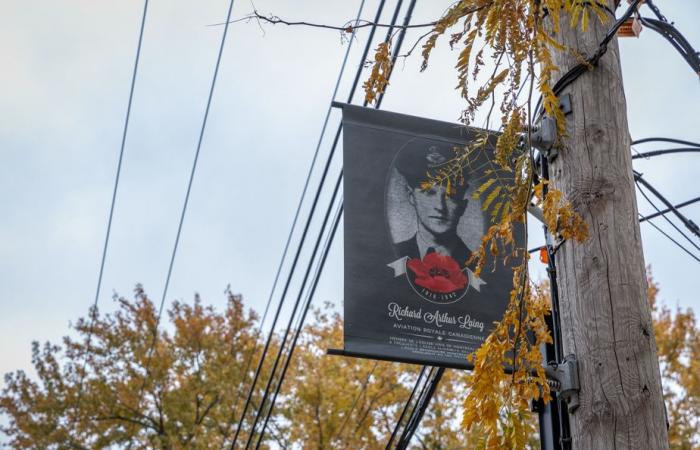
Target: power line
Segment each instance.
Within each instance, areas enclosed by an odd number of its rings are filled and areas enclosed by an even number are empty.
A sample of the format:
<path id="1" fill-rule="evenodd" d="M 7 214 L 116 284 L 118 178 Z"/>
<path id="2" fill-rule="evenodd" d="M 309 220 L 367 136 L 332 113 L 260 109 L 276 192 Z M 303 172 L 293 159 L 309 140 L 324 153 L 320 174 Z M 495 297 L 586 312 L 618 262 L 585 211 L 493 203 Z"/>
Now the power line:
<path id="1" fill-rule="evenodd" d="M 606 35 L 600 43 L 596 52 L 583 63 L 580 63 L 573 67 L 556 82 L 552 88 L 554 95 L 559 96 L 567 86 L 571 84 L 592 67 L 596 67 L 600 59 L 607 51 L 607 45 L 613 38 L 622 24 L 636 12 L 638 7 L 644 0 L 634 0 L 622 16 L 611 26 Z M 540 97 L 536 105 L 534 117 L 538 117 L 542 108 L 543 97 Z"/>
<path id="2" fill-rule="evenodd" d="M 680 248 L 690 256 L 697 261 L 700 262 L 700 258 L 695 255 L 686 248 L 663 230 L 652 221 L 648 221 L 648 224 L 655 228 L 659 232 L 666 237 Z"/>
<path id="3" fill-rule="evenodd" d="M 302 314 L 285 362 L 268 410 L 265 422 L 266 424 L 274 408 L 275 402 L 282 385 L 289 364 L 292 358 L 298 337 L 300 333 L 320 276 L 328 254 L 329 248 L 325 248 L 322 252 L 321 261 L 317 272 L 312 281 L 312 285 L 302 310 Z M 292 314 L 270 376 L 259 408 L 256 414 L 248 441 L 250 443 L 255 431 L 257 420 L 263 410 L 265 401 L 269 388 L 273 382 L 278 360 L 282 354 L 285 341 L 291 330 L 290 328 L 310 272 L 312 262 L 315 257 L 321 238 L 320 234 L 311 256 L 309 262 Z M 396 60 L 400 51 L 404 36 L 415 6 L 416 0 L 412 0 L 408 8 L 392 57 L 392 65 Z M 321 230 L 325 229 L 326 222 L 342 180 L 342 170 L 338 177 L 336 184 Z M 403 0 L 398 0 L 391 22 L 395 26 Z M 265 429 L 264 425 L 255 449 L 260 446 Z M 339 223 L 335 222 L 331 234 L 331 241 Z M 390 39 L 393 28 L 389 28 L 385 40 Z M 379 109 L 383 96 L 380 96 L 375 108 Z M 368 104 L 365 99 L 364 104 Z"/>
<path id="4" fill-rule="evenodd" d="M 313 171 L 315 167 L 321 145 L 329 120 L 332 108 L 332 103 L 336 98 L 342 78 L 354 39 L 356 32 L 355 28 L 353 30 L 341 66 L 325 117 L 312 159 L 297 206 L 295 213 L 280 260 L 260 324 L 260 328 L 256 334 L 256 341 L 262 331 L 282 269 L 287 256 L 288 251 L 307 191 Z M 241 382 L 238 387 L 239 397 L 243 382 L 247 379 L 247 374 L 255 352 L 255 344 L 246 363 Z M 362 0 L 358 10 L 356 21 L 360 19 L 366 0 Z M 238 402 L 238 397 L 234 409 L 234 413 Z"/>
<path id="5" fill-rule="evenodd" d="M 327 210 L 320 228 L 321 230 L 314 246 L 299 292 L 299 294 L 294 304 L 290 315 L 289 322 L 285 331 L 276 356 L 274 360 L 270 375 L 266 384 L 259 408 L 256 412 L 245 447 L 247 449 L 252 442 L 257 424 L 259 420 L 268 397 L 274 378 L 275 372 L 284 352 L 284 348 L 287 341 L 296 312 L 300 304 L 303 291 L 307 280 L 312 268 L 312 262 L 316 255 L 322 240 L 322 232 L 325 228 L 331 215 L 332 209 L 332 205 Z M 339 191 L 341 178 L 340 176 L 334 188 L 331 201 L 334 202 Z M 323 261 L 325 261 L 326 252 L 323 256 Z M 290 349 L 290 355 L 293 350 Z"/>
<path id="6" fill-rule="evenodd" d="M 424 414 L 428 407 L 431 400 L 434 395 L 446 369 L 443 367 L 431 368 L 431 374 L 428 378 L 420 396 L 419 395 L 418 401 L 414 407 L 412 413 L 406 426 L 403 431 L 401 436 L 397 443 L 396 450 L 405 450 L 408 446 L 414 434 L 417 429 Z"/>
<path id="7" fill-rule="evenodd" d="M 652 142 L 662 142 L 671 143 L 690 146 L 696 147 L 700 147 L 700 143 L 672 138 L 662 137 L 648 137 L 650 138 L 645 138 L 632 141 L 631 145 L 637 145 Z"/>
<path id="8" fill-rule="evenodd" d="M 672 222 L 669 218 L 662 214 L 663 219 L 667 221 L 672 227 L 692 245 L 698 250 L 700 250 L 700 246 L 693 242 L 690 237 L 685 234 L 679 227 Z M 657 213 L 661 213 L 660 209 L 656 206 L 646 194 L 639 184 L 637 184 L 640 193 L 646 200 L 657 212 Z"/>
<path id="9" fill-rule="evenodd" d="M 305 301 L 298 327 L 289 348 L 287 357 L 282 369 L 281 375 L 270 403 L 255 449 L 258 450 L 262 442 L 267 425 L 273 411 L 277 397 L 279 393 L 288 368 L 293 356 L 297 343 L 299 337 L 319 280 L 321 272 L 325 264 L 327 257 L 338 227 L 343 211 L 342 197 L 340 202 L 333 221 L 330 232 L 327 237 L 320 262 L 314 275 L 313 284 Z M 261 415 L 264 404 L 265 397 L 263 397 L 256 419 Z M 250 435 L 253 436 L 255 429 L 255 422 Z M 274 374 L 274 368 L 269 381 L 272 381 Z"/>
<path id="10" fill-rule="evenodd" d="M 659 216 L 664 215 L 671 211 L 670 207 L 660 211 L 656 213 L 641 217 L 639 221 L 640 223 Z M 700 197 L 696 197 L 696 198 L 674 205 L 674 208 L 679 209 L 686 206 L 693 204 L 700 201 Z"/>
<path id="11" fill-rule="evenodd" d="M 282 356 L 284 349 L 284 344 L 291 331 L 291 326 L 309 276 L 313 261 L 316 255 L 321 238 L 320 234 L 315 245 L 306 270 L 290 319 L 277 355 L 263 395 L 263 399 L 256 414 L 251 431 L 248 438 L 247 449 L 254 435 L 258 419 L 263 411 L 269 391 L 273 383 L 278 362 Z M 298 336 L 300 332 L 319 278 L 312 281 L 313 285 L 306 303 L 302 310 L 301 319 L 288 353 L 281 375 L 273 396 L 267 415 L 267 419 L 274 408 L 274 404 L 284 379 L 285 374 L 292 357 Z M 333 194 L 322 225 L 320 230 L 324 230 L 334 201 L 342 181 L 342 170 L 337 179 Z M 392 25 L 396 23 L 403 0 L 399 0 L 395 8 L 391 21 Z M 319 272 L 320 274 L 327 255 L 327 249 L 321 256 L 322 260 Z M 397 46 L 394 51 L 394 56 L 398 54 L 400 46 Z M 387 30 L 387 40 L 390 35 L 392 29 Z M 337 144 L 338 132 L 334 146 L 334 150 Z M 256 448 L 260 445 L 262 439 L 259 439 Z M 264 435 L 264 426 L 260 436 Z M 334 233 L 337 222 L 334 226 L 333 234 Z"/>
<path id="12" fill-rule="evenodd" d="M 261 356 L 253 378 L 241 416 L 238 422 L 237 427 L 230 449 L 233 450 L 240 434 L 245 417 L 267 353 L 281 309 L 297 263 L 320 196 L 322 186 L 323 186 L 336 148 L 342 126 L 341 124 L 336 132 L 331 150 L 327 158 L 325 166 L 313 201 L 308 216 L 307 220 L 300 239 L 280 301 L 274 317 L 272 325 Z M 363 63 L 366 59 L 376 30 L 376 26 L 370 28 L 370 32 L 354 79 L 352 84 L 348 98 L 348 103 L 351 102 L 358 84 L 362 71 Z M 380 0 L 374 22 L 377 23 L 381 16 L 386 0 Z"/>
<path id="13" fill-rule="evenodd" d="M 90 346 L 101 286 L 105 267 L 106 257 L 113 219 L 117 194 L 122 166 L 128 128 L 132 106 L 136 80 L 142 45 L 148 6 L 148 0 L 144 0 L 144 4 L 135 58 L 134 63 L 125 117 L 122 136 L 115 179 L 112 194 L 107 227 L 102 253 L 95 296 L 91 312 L 91 318 L 86 345 L 86 354 L 90 354 Z M 87 361 L 84 361 L 82 366 L 75 409 L 78 410 L 81 402 L 83 385 Z"/>
<path id="14" fill-rule="evenodd" d="M 679 148 L 665 149 L 646 152 L 639 152 L 632 156 L 632 160 L 636 159 L 643 158 L 647 159 L 651 157 L 669 154 L 684 153 L 700 153 L 700 147 L 682 147 L 684 148 Z"/>
<path id="15" fill-rule="evenodd" d="M 675 27 L 673 23 L 669 23 L 652 0 L 647 0 L 646 3 L 652 11 L 657 17 L 657 19 L 648 18 L 639 16 L 640 22 L 645 26 L 660 34 L 671 43 L 671 44 L 681 55 L 690 66 L 693 71 L 696 75 L 700 75 L 700 55 L 680 32 Z"/>
<path id="16" fill-rule="evenodd" d="M 337 434 L 335 435 L 339 438 L 342 438 L 343 432 L 345 428 L 361 397 L 365 392 L 370 380 L 376 369 L 378 365 L 378 361 L 374 361 L 374 363 L 371 369 L 362 385 L 360 390 L 354 399 L 349 410 L 345 413 L 345 417 Z M 333 437 L 329 441 L 329 443 L 333 441 Z"/>
<path id="17" fill-rule="evenodd" d="M 147 374 L 157 338 L 157 329 L 159 325 L 172 273 L 186 213 L 188 205 L 199 156 L 208 118 L 221 61 L 229 25 L 228 25 L 234 4 L 234 0 L 230 0 L 227 13 L 227 17 L 220 43 L 215 66 L 200 131 L 186 191 L 185 197 L 179 220 L 176 236 L 169 264 L 162 296 L 157 315 L 155 327 L 151 344 L 147 353 L 146 368 Z M 147 377 L 145 378 L 138 395 L 136 408 L 140 405 L 142 392 L 145 387 Z M 133 440 L 129 444 L 129 448 L 131 447 Z"/>
<path id="18" fill-rule="evenodd" d="M 387 443 L 385 450 L 390 450 L 392 444 L 400 428 L 407 411 L 414 397 L 419 385 L 422 378 L 428 366 L 423 365 L 421 369 L 410 395 L 406 403 L 405 404 L 393 430 L 389 440 Z"/>
<path id="19" fill-rule="evenodd" d="M 633 170 L 635 181 L 644 185 L 648 189 L 671 210 L 672 213 L 677 216 L 686 227 L 694 234 L 700 238 L 700 228 L 691 220 L 687 218 L 676 209 L 664 196 L 642 177 L 641 173 L 634 171 Z"/>

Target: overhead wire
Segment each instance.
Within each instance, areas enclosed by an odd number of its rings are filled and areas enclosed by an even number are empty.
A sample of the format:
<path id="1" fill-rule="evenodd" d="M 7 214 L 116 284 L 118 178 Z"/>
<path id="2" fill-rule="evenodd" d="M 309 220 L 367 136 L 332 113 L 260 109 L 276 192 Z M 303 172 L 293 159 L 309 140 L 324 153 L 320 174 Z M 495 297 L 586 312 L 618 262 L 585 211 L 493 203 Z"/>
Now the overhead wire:
<path id="1" fill-rule="evenodd" d="M 434 367 L 434 375 L 431 368 L 431 374 L 426 381 L 423 391 L 412 411 L 412 413 L 406 426 L 403 431 L 401 436 L 398 440 L 396 450 L 403 450 L 407 449 L 413 436 L 418 428 L 421 420 L 428 407 L 430 402 L 436 391 L 440 381 L 444 374 L 446 368 L 442 367 Z"/>
<path id="2" fill-rule="evenodd" d="M 271 399 L 255 448 L 256 450 L 260 448 L 267 426 L 272 414 L 276 401 L 278 395 L 292 358 L 299 337 L 314 294 L 319 281 L 321 272 L 328 256 L 334 238 L 343 212 L 343 204 L 341 199 L 332 222 L 330 233 L 327 236 L 320 262 L 317 266 L 316 273 L 314 274 L 313 285 L 307 298 L 301 314 L 300 325 L 296 331 L 288 351 L 288 355 L 283 366 L 279 381 Z M 262 414 L 257 414 L 256 418 L 260 416 Z M 263 413 L 261 408 L 260 413 Z"/>
<path id="3" fill-rule="evenodd" d="M 642 25 L 658 33 L 668 41 L 681 55 L 691 68 L 696 75 L 700 75 L 700 54 L 693 47 L 678 29 L 676 29 L 673 23 L 669 23 L 665 16 L 663 16 L 656 5 L 651 1 L 646 1 L 647 5 L 657 17 L 657 19 L 641 16 L 637 16 Z"/>
<path id="4" fill-rule="evenodd" d="M 111 233 L 116 201 L 124 155 L 125 147 L 133 101 L 135 87 L 142 46 L 148 7 L 148 0 L 145 0 L 143 8 L 135 57 L 133 67 L 128 99 L 123 128 L 116 172 L 112 193 L 106 232 L 102 250 L 100 265 L 94 300 L 90 313 L 91 317 L 87 337 L 85 353 L 89 354 L 95 318 L 97 313 L 97 309 L 106 260 L 107 251 Z M 83 390 L 83 386 L 87 361 L 88 360 L 84 360 L 81 371 L 78 386 L 78 393 L 75 408 L 77 413 L 80 406 Z"/>
<path id="5" fill-rule="evenodd" d="M 698 237 L 700 237 L 700 228 L 691 220 L 686 217 L 675 208 L 673 204 L 648 182 L 642 177 L 641 173 L 633 170 L 635 182 L 642 184 L 658 198 L 661 202 L 665 204 L 678 219 L 683 223 L 685 227 Z"/>
<path id="6" fill-rule="evenodd" d="M 407 401 L 404 406 L 385 448 L 385 450 L 390 450 L 392 444 L 400 428 L 406 414 L 411 404 L 417 390 L 420 384 L 422 378 L 428 366 L 423 365 Z"/>
<path id="7" fill-rule="evenodd" d="M 287 329 L 283 335 L 283 339 L 266 386 L 260 406 L 256 414 L 246 446 L 247 449 L 255 432 L 257 422 L 262 413 L 269 390 L 273 383 L 278 361 L 282 356 L 286 340 L 291 331 L 291 325 L 308 279 L 311 267 L 311 263 L 314 259 L 321 239 L 320 234 L 315 245 L 294 306 Z M 302 312 L 301 319 L 287 354 L 286 360 L 266 416 L 266 423 L 271 414 L 289 364 L 293 355 L 294 349 L 318 281 L 318 276 L 312 282 L 312 286 Z M 392 61 L 395 62 L 401 47 L 402 38 L 412 15 L 416 0 L 412 0 L 404 20 L 404 26 L 401 30 L 393 52 Z M 335 187 L 321 230 L 325 229 L 326 222 L 342 180 L 342 169 L 338 176 Z M 403 0 L 398 0 L 390 23 L 395 26 Z M 318 274 L 322 269 L 328 253 L 328 248 L 322 254 Z M 263 426 L 256 448 L 261 444 L 265 426 Z M 337 132 L 333 146 L 335 150 L 339 134 Z M 382 99 L 381 95 L 375 107 L 379 108 Z M 387 40 L 391 36 L 392 28 L 387 31 Z M 333 234 L 338 225 L 334 224 Z M 364 105 L 368 104 L 365 99 Z"/>
<path id="8" fill-rule="evenodd" d="M 374 361 L 374 362 L 364 381 L 361 386 L 361 388 L 357 395 L 354 397 L 353 401 L 349 410 L 345 412 L 343 421 L 339 430 L 328 442 L 333 442 L 334 437 L 342 438 L 344 430 L 358 403 L 362 395 L 366 390 L 372 376 L 376 370 L 378 366 L 378 361 Z"/>
<path id="9" fill-rule="evenodd" d="M 646 216 L 641 217 L 639 221 L 640 223 L 659 216 L 664 215 L 672 211 L 669 207 L 665 209 L 657 212 Z M 700 197 L 696 197 L 696 198 L 674 205 L 674 209 L 679 209 L 683 207 L 688 206 L 695 203 L 700 201 Z"/>
<path id="10" fill-rule="evenodd" d="M 661 214 L 661 211 L 651 199 L 647 195 L 639 184 L 637 184 L 638 189 L 640 193 L 645 199 L 659 214 L 669 224 L 694 247 L 698 250 L 700 250 L 700 246 L 696 244 L 696 243 L 665 215 Z"/>
<path id="11" fill-rule="evenodd" d="M 697 261 L 700 262 L 700 258 L 695 255 L 681 244 L 675 239 L 667 233 L 652 221 L 648 221 L 649 226 L 650 225 L 671 241 L 673 243 L 690 256 Z"/>
<path id="12" fill-rule="evenodd" d="M 287 360 L 286 361 L 267 414 L 266 421 L 268 420 L 273 410 L 277 396 L 280 390 L 289 364 L 293 355 L 297 340 L 302 328 L 310 303 L 313 298 L 318 281 L 328 253 L 326 248 L 322 254 L 322 260 L 319 269 L 312 282 L 312 286 L 308 294 L 301 318 L 296 328 L 294 340 L 288 352 Z M 409 24 L 416 4 L 416 0 L 412 0 L 408 8 L 393 51 L 391 67 L 394 67 L 400 51 Z M 391 26 L 387 31 L 385 42 L 390 39 L 402 5 L 403 0 L 399 0 L 393 14 L 391 21 Z M 384 93 L 382 91 L 374 108 L 379 109 L 384 97 Z M 265 429 L 264 425 L 257 445 L 259 446 Z M 362 395 L 366 386 L 359 391 L 357 399 Z M 340 183 L 342 179 L 342 170 L 338 178 L 337 183 Z M 332 233 L 334 234 L 337 227 L 337 223 L 335 223 Z M 391 78 L 391 70 L 387 77 Z M 365 99 L 364 106 L 368 105 Z M 305 276 L 303 285 L 306 280 Z"/>
<path id="13" fill-rule="evenodd" d="M 587 72 L 593 67 L 596 67 L 599 61 L 606 52 L 608 45 L 624 22 L 636 12 L 638 7 L 644 0 L 633 0 L 628 8 L 622 15 L 610 28 L 599 44 L 598 48 L 594 54 L 587 58 L 585 62 L 577 64 L 564 74 L 552 87 L 553 94 L 558 97 L 562 93 L 564 89 L 570 85 L 582 75 Z M 543 97 L 540 97 L 535 108 L 534 117 L 538 117 L 542 111 L 543 101 Z"/>
<path id="14" fill-rule="evenodd" d="M 274 360 L 270 374 L 261 400 L 260 399 L 259 407 L 255 414 L 253 422 L 245 447 L 247 449 L 250 445 L 254 437 L 257 424 L 261 416 L 271 389 L 276 371 L 279 363 L 285 350 L 285 345 L 288 337 L 289 337 L 292 324 L 301 301 L 302 293 L 309 275 L 313 267 L 313 262 L 322 240 L 322 233 L 326 226 L 331 215 L 332 209 L 332 205 L 326 210 L 320 230 L 321 230 L 315 244 L 305 272 L 302 285 L 299 291 L 299 295 L 294 303 L 293 307 L 286 330 L 282 335 L 282 340 L 279 346 L 278 352 Z M 341 184 L 339 181 L 335 186 L 333 191 L 332 202 L 335 198 L 339 191 Z"/>
<path id="15" fill-rule="evenodd" d="M 298 244 L 296 253 L 292 262 L 286 282 L 271 326 L 270 331 L 252 381 L 230 448 L 232 450 L 234 449 L 241 431 L 243 423 L 263 365 L 282 307 L 305 241 L 321 193 L 321 189 L 325 182 L 336 148 L 342 127 L 342 123 L 338 128 L 328 156 L 313 200 L 308 214 L 306 223 L 303 230 Z M 361 76 L 363 64 L 367 57 L 376 30 L 376 26 L 372 26 L 370 30 L 367 42 L 364 48 L 360 63 L 348 95 L 348 103 L 351 103 L 353 97 Z M 380 0 L 375 17 L 374 23 L 378 23 L 384 8 L 386 0 Z"/>
<path id="16" fill-rule="evenodd" d="M 643 144 L 651 142 L 662 142 L 671 143 L 690 146 L 695 147 L 700 147 L 700 143 L 698 143 L 686 140 L 682 140 L 673 138 L 661 137 L 647 137 L 649 138 L 644 138 L 632 141 L 631 145 L 636 145 Z"/>
<path id="17" fill-rule="evenodd" d="M 266 304 L 255 339 L 257 339 L 262 331 L 279 279 L 289 248 L 308 189 L 312 175 L 316 165 L 321 146 L 329 121 L 332 109 L 332 104 L 338 93 L 342 78 L 356 34 L 356 29 L 353 30 L 347 46 L 329 104 L 324 118 L 323 123 L 309 168 L 306 175 L 301 195 L 298 201 L 294 216 L 276 272 L 272 286 Z M 254 356 L 257 345 L 255 343 L 247 361 L 243 373 L 243 377 L 238 387 L 239 398 L 242 385 L 247 379 L 247 375 Z M 358 9 L 356 21 L 360 19 L 366 0 L 362 0 Z M 234 412 L 236 411 L 238 402 L 238 397 L 234 405 Z"/>
<path id="18" fill-rule="evenodd" d="M 227 12 L 226 23 L 223 30 L 217 55 L 216 62 L 209 91 L 195 152 L 191 168 L 184 200 L 178 224 L 177 231 L 169 263 L 163 291 L 156 318 L 155 326 L 151 343 L 147 352 L 146 367 L 147 374 L 148 370 L 157 339 L 157 333 L 161 318 L 170 282 L 180 240 L 197 166 L 208 119 L 213 96 L 219 71 L 227 35 L 229 27 L 229 23 L 234 3 L 234 0 L 230 0 Z M 137 397 L 137 410 L 140 404 L 142 393 L 145 388 L 147 377 L 145 377 Z M 128 448 L 131 448 L 133 441 L 131 439 Z"/>
<path id="19" fill-rule="evenodd" d="M 664 149 L 645 152 L 638 152 L 632 156 L 632 160 L 641 158 L 648 159 L 651 157 L 665 155 L 669 154 L 686 153 L 700 153 L 700 147 L 684 147 L 680 148 Z"/>

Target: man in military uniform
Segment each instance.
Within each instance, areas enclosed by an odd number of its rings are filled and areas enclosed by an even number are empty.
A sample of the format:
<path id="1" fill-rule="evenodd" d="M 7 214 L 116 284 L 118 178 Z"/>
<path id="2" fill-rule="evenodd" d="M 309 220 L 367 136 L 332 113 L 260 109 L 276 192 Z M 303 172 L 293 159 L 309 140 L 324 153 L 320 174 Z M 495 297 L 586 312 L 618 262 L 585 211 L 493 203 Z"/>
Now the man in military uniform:
<path id="1" fill-rule="evenodd" d="M 455 191 L 448 196 L 445 186 L 434 186 L 428 189 L 421 188 L 421 183 L 427 181 L 427 173 L 434 170 L 448 162 L 452 155 L 451 145 L 446 143 L 439 146 L 422 142 L 408 143 L 396 159 L 395 167 L 406 180 L 408 192 L 408 200 L 415 210 L 417 231 L 413 237 L 405 241 L 396 243 L 396 249 L 399 255 L 414 258 L 423 258 L 426 254 L 434 252 L 451 257 L 463 267 L 472 252 L 457 234 L 457 227 L 467 205 L 468 201 L 465 196 L 468 185 L 467 180 L 462 184 L 456 183 Z"/>

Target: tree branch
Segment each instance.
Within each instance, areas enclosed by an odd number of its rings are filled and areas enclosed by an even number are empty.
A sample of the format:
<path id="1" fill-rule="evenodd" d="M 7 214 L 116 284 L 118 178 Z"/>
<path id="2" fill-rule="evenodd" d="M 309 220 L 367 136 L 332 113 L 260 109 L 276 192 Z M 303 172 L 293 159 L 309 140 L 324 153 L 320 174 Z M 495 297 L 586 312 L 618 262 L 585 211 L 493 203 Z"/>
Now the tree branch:
<path id="1" fill-rule="evenodd" d="M 360 19 L 348 21 L 341 26 L 335 26 L 331 25 L 314 23 L 303 21 L 288 21 L 274 15 L 267 16 L 260 14 L 257 10 L 239 19 L 234 20 L 227 22 L 230 24 L 244 21 L 248 22 L 254 19 L 258 21 L 266 22 L 274 25 L 279 24 L 290 26 L 305 26 L 339 31 L 347 33 L 351 33 L 355 30 L 367 27 L 374 26 L 383 28 L 402 29 L 417 28 L 434 27 L 437 23 L 437 21 L 427 23 L 408 25 L 404 26 L 402 25 L 382 24 Z M 226 22 L 208 25 L 211 26 L 218 26 L 225 25 Z"/>

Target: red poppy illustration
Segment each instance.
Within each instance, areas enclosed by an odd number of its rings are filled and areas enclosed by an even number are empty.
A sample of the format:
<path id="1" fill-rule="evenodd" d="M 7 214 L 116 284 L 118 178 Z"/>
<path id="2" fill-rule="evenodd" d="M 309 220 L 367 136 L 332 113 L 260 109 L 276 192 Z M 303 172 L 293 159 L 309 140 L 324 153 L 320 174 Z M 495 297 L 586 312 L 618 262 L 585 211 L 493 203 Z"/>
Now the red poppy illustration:
<path id="1" fill-rule="evenodd" d="M 415 258 L 410 259 L 407 263 L 407 267 L 411 269 L 416 275 L 415 284 L 434 292 L 444 294 L 450 293 L 463 288 L 468 284 L 468 277 L 462 272 L 458 263 L 452 257 L 433 252 L 426 255 L 423 259 Z"/>

